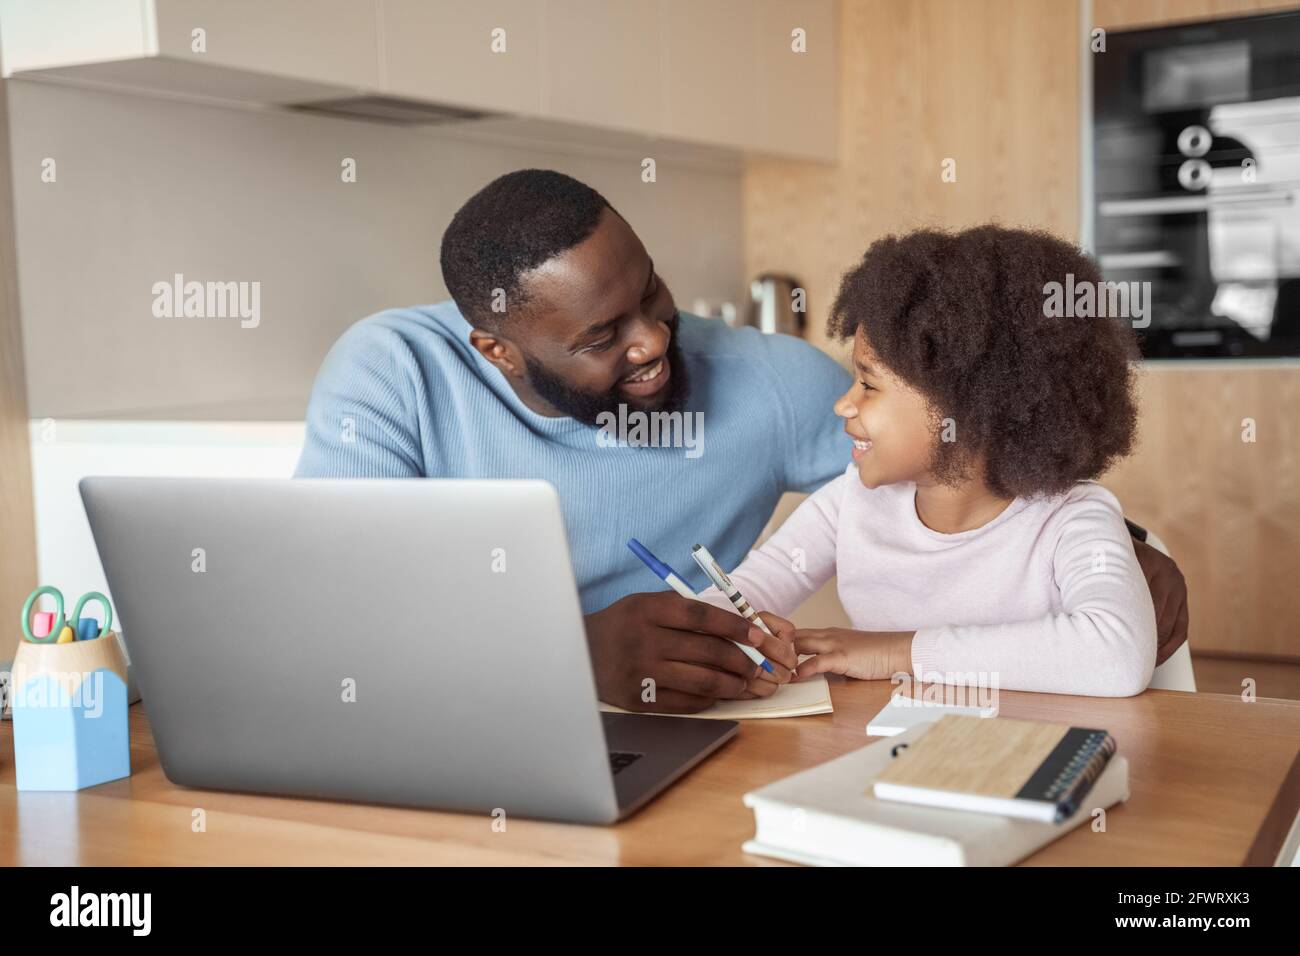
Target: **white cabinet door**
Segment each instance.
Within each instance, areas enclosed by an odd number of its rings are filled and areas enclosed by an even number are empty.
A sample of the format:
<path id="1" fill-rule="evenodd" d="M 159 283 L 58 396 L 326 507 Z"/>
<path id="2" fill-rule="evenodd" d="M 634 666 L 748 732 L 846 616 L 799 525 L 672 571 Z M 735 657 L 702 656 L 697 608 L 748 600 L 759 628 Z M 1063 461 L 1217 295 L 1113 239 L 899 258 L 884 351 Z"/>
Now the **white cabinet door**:
<path id="1" fill-rule="evenodd" d="M 542 103 L 542 53 L 545 40 L 545 4 L 532 0 L 379 0 L 382 59 L 382 89 L 391 94 L 462 107 L 539 116 Z"/>
<path id="2" fill-rule="evenodd" d="M 546 0 L 547 41 L 544 69 L 548 83 L 545 105 L 548 115 L 708 144 L 819 159 L 834 159 L 837 127 L 837 5 L 832 0 Z"/>
<path id="3" fill-rule="evenodd" d="M 546 0 L 544 115 L 556 119 L 627 131 L 657 134 L 662 132 L 664 81 L 659 0 Z"/>
<path id="4" fill-rule="evenodd" d="M 834 159 L 837 124 L 837 9 L 835 0 L 545 0 L 544 72 L 547 84 L 543 113 L 557 118 L 678 138 L 692 142 L 819 159 Z"/>
<path id="5" fill-rule="evenodd" d="M 156 0 L 159 51 L 165 56 L 346 87 L 374 89 L 379 81 L 379 51 L 377 31 L 377 0 Z M 195 30 L 201 29 L 204 52 L 195 52 Z"/>
<path id="6" fill-rule="evenodd" d="M 663 34 L 665 50 L 663 61 L 665 100 L 664 133 L 690 141 L 745 148 L 758 140 L 759 98 L 757 59 L 758 22 L 754 0 L 662 0 Z"/>

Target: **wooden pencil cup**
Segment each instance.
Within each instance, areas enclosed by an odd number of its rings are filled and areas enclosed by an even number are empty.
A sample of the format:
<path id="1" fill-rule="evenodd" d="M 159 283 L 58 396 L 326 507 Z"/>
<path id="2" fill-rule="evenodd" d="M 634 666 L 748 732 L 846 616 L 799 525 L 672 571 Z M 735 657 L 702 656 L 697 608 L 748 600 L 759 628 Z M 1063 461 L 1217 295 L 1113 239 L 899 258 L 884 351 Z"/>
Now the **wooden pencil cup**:
<path id="1" fill-rule="evenodd" d="M 110 630 L 97 638 L 62 644 L 20 641 L 13 661 L 11 683 L 16 782 L 18 790 L 78 790 L 130 775 L 130 758 L 127 713 L 127 666 L 115 632 Z"/>

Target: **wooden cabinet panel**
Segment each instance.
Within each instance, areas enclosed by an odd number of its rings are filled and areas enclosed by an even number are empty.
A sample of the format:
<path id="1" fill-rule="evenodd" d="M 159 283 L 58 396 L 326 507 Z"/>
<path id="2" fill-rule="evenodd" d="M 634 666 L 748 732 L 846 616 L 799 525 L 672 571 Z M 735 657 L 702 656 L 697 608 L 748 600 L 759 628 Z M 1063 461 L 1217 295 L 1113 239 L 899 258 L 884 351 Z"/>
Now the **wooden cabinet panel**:
<path id="1" fill-rule="evenodd" d="M 1093 23 L 1107 29 L 1132 29 L 1170 24 L 1176 22 L 1245 16 L 1257 13 L 1297 8 L 1300 4 L 1278 0 L 1093 0 Z"/>
<path id="2" fill-rule="evenodd" d="M 1294 415 L 1300 406 L 1300 363 L 1279 366 L 1215 362 L 1195 365 L 1147 365 L 1141 376 L 1139 443 L 1136 453 L 1114 469 L 1102 482 L 1120 498 L 1128 515 L 1161 536 L 1187 578 L 1194 651 L 1300 658 L 1300 589 L 1294 584 L 1300 560 L 1300 428 Z"/>
<path id="3" fill-rule="evenodd" d="M 754 7 L 757 24 L 757 133 L 760 147 L 773 152 L 829 159 L 835 158 L 838 120 L 837 27 L 833 0 L 810 0 L 796 4 L 783 0 L 758 0 Z"/>
<path id="4" fill-rule="evenodd" d="M 1078 219 L 1078 113 L 1079 79 L 1078 13 L 1073 4 L 1048 0 L 959 0 L 846 0 L 840 5 L 838 58 L 839 162 L 833 166 L 768 159 L 749 161 L 745 178 L 746 274 L 771 270 L 791 273 L 803 281 L 808 292 L 810 340 L 825 345 L 825 322 L 841 276 L 877 237 L 927 224 L 962 226 L 995 219 L 1007 224 L 1036 225 L 1070 237 L 1076 234 Z M 954 160 L 955 181 L 943 181 L 943 160 Z"/>

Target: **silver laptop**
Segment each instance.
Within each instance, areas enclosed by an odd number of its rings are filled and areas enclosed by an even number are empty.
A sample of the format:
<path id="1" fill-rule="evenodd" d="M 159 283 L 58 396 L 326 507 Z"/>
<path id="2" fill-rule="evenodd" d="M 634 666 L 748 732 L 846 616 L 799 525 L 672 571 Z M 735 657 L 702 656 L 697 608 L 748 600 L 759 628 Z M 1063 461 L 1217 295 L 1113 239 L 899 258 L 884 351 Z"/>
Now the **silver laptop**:
<path id="1" fill-rule="evenodd" d="M 627 816 L 735 734 L 734 721 L 600 713 L 557 494 L 542 481 L 387 480 L 260 480 L 91 477 L 79 486 L 165 773 L 172 782 L 192 787 L 304 796 L 605 824 Z"/>

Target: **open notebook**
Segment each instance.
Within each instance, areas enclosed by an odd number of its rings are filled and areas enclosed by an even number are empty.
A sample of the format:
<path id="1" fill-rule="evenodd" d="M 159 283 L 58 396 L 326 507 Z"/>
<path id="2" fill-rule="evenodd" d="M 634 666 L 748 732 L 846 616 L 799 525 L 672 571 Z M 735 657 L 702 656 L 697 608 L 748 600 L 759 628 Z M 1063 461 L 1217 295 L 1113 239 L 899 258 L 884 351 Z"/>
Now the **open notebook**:
<path id="1" fill-rule="evenodd" d="M 718 719 L 747 719 L 797 717 L 833 712 L 829 686 L 823 674 L 808 680 L 788 683 L 781 686 L 771 697 L 746 700 L 734 700 L 720 701 L 700 712 L 675 716 Z M 600 709 L 605 712 L 626 713 L 630 712 L 600 701 Z"/>

